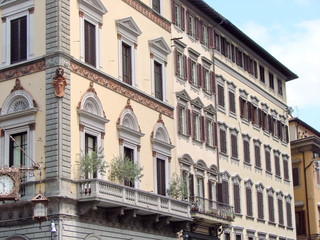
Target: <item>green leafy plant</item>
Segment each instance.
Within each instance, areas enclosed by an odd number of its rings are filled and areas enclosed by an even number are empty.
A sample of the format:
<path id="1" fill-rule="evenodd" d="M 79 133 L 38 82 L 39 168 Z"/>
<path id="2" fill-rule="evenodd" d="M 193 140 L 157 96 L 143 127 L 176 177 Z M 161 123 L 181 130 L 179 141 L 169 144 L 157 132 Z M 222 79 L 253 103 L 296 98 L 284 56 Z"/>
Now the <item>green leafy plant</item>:
<path id="1" fill-rule="evenodd" d="M 88 178 L 89 174 L 94 174 L 98 172 L 103 175 L 105 173 L 108 166 L 108 165 L 104 159 L 103 149 L 101 147 L 98 151 L 94 151 L 90 153 L 87 153 L 81 156 L 79 163 L 79 166 L 82 173 L 84 173 L 85 178 Z"/>
<path id="2" fill-rule="evenodd" d="M 175 173 L 174 173 L 171 178 L 170 185 L 168 189 L 167 190 L 167 194 L 171 197 L 180 200 L 186 200 L 188 197 L 188 188 L 186 180 L 181 177 L 180 177 Z"/>
<path id="3" fill-rule="evenodd" d="M 122 183 L 125 181 L 128 181 L 133 182 L 137 180 L 141 181 L 141 179 L 143 176 L 142 172 L 143 168 L 137 163 L 134 163 L 130 158 L 124 157 L 114 157 L 111 162 L 110 167 L 109 174 L 109 179 L 113 181 L 117 180 Z"/>

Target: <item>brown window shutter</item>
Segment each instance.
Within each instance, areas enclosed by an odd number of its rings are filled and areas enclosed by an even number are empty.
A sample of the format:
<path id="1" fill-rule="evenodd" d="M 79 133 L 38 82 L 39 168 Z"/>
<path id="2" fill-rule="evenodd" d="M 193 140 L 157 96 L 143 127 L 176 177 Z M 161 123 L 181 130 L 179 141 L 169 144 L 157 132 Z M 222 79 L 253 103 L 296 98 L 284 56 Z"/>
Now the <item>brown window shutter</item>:
<path id="1" fill-rule="evenodd" d="M 240 188 L 238 184 L 234 184 L 233 187 L 234 185 L 234 209 L 235 213 L 241 213 L 240 202 Z"/>
<path id="2" fill-rule="evenodd" d="M 189 174 L 189 191 L 190 197 L 192 197 L 193 199 L 194 195 L 194 178 L 193 174 Z"/>
<path id="3" fill-rule="evenodd" d="M 197 78 L 198 82 L 198 87 L 201 88 L 202 86 L 202 68 L 201 64 L 197 63 L 197 76 L 198 80 Z"/>
<path id="4" fill-rule="evenodd" d="M 292 217 L 291 206 L 290 202 L 286 202 L 286 211 L 287 221 L 287 225 L 288 227 L 292 227 Z"/>
<path id="5" fill-rule="evenodd" d="M 190 36 L 191 33 L 190 24 L 190 14 L 188 10 L 186 12 L 186 16 L 187 20 L 186 18 L 187 26 L 187 32 Z"/>
<path id="6" fill-rule="evenodd" d="M 178 76 L 178 52 L 175 48 L 174 52 L 175 62 L 174 68 L 175 66 L 175 75 Z"/>
<path id="7" fill-rule="evenodd" d="M 172 23 L 175 24 L 176 24 L 176 20 L 175 9 L 175 3 L 176 5 L 175 0 L 172 0 L 171 3 L 171 7 L 172 19 Z"/>
<path id="8" fill-rule="evenodd" d="M 252 193 L 250 188 L 246 188 L 246 198 L 247 212 L 247 216 L 252 216 Z"/>
<path id="9" fill-rule="evenodd" d="M 200 23 L 199 18 L 195 17 L 195 32 L 196 40 L 199 40 L 200 38 Z"/>
<path id="10" fill-rule="evenodd" d="M 299 168 L 292 168 L 293 182 L 293 186 L 298 186 L 300 185 L 299 180 Z"/>
<path id="11" fill-rule="evenodd" d="M 217 123 L 215 122 L 213 122 L 213 134 L 214 146 L 218 146 L 218 140 L 217 127 Z"/>
<path id="12" fill-rule="evenodd" d="M 210 181 L 208 181 L 208 195 L 210 200 L 214 199 L 213 198 L 212 193 L 212 182 Z"/>
<path id="13" fill-rule="evenodd" d="M 179 104 L 176 109 L 177 113 L 178 125 L 178 132 L 179 134 L 183 133 L 181 132 L 182 124 L 181 115 L 180 114 L 181 110 L 181 106 Z"/>
<path id="14" fill-rule="evenodd" d="M 244 100 L 240 97 L 239 96 L 239 101 L 240 105 L 239 103 L 240 107 L 240 117 L 243 118 L 244 116 Z"/>
<path id="15" fill-rule="evenodd" d="M 214 48 L 214 34 L 213 34 L 214 32 L 212 27 L 208 27 L 208 44 L 209 48 Z"/>
<path id="16" fill-rule="evenodd" d="M 258 111 L 259 121 L 259 127 L 262 127 L 262 111 L 259 107 Z"/>
<path id="17" fill-rule="evenodd" d="M 11 64 L 14 63 L 22 61 L 27 59 L 27 17 L 25 16 L 20 18 L 12 20 L 11 23 L 10 27 L 11 32 L 10 39 L 10 45 L 11 57 L 10 55 Z"/>
<path id="18" fill-rule="evenodd" d="M 283 166 L 284 178 L 285 180 L 289 180 L 289 172 L 288 161 L 287 160 L 283 160 Z"/>
<path id="19" fill-rule="evenodd" d="M 217 202 L 222 203 L 223 203 L 223 196 L 222 183 L 217 183 L 216 186 L 217 190 L 216 192 L 216 196 Z"/>
<path id="20" fill-rule="evenodd" d="M 191 130 L 192 132 L 191 123 L 191 112 L 188 108 L 186 114 L 187 112 L 187 136 L 191 136 Z"/>
<path id="21" fill-rule="evenodd" d="M 223 199 L 223 203 L 227 204 L 228 206 L 229 202 L 229 186 L 227 181 L 222 181 L 222 187 L 223 195 L 222 193 L 223 197 L 222 195 Z"/>
<path id="22" fill-rule="evenodd" d="M 260 146 L 256 145 L 255 146 L 255 163 L 256 167 L 261 167 L 261 159 L 260 150 Z"/>
<path id="23" fill-rule="evenodd" d="M 288 131 L 288 127 L 286 124 L 285 129 L 285 142 L 288 143 L 289 141 L 289 135 Z"/>
<path id="24" fill-rule="evenodd" d="M 211 81 L 211 92 L 212 94 L 216 94 L 216 87 L 215 74 L 212 70 L 210 73 Z"/>
<path id="25" fill-rule="evenodd" d="M 187 59 L 186 55 L 183 55 L 183 65 L 184 75 L 184 79 L 187 80 L 188 78 L 188 70 L 187 63 Z"/>
<path id="26" fill-rule="evenodd" d="M 181 6 L 181 28 L 184 32 L 185 28 L 185 11 L 184 7 Z"/>
<path id="27" fill-rule="evenodd" d="M 198 35 L 199 33 L 199 38 L 201 43 L 204 43 L 204 39 L 203 36 L 204 38 L 203 33 L 203 24 L 202 20 L 199 20 L 199 26 L 198 33 L 199 31 Z"/>
<path id="28" fill-rule="evenodd" d="M 277 120 L 278 136 L 279 140 L 281 137 L 281 121 Z"/>
<path id="29" fill-rule="evenodd" d="M 192 59 L 188 58 L 188 80 L 191 84 L 192 83 L 192 79 L 191 68 L 191 60 Z"/>
<path id="30" fill-rule="evenodd" d="M 205 126 L 204 128 L 205 124 L 205 120 L 204 116 L 201 116 L 200 119 L 200 125 L 201 137 L 201 141 L 204 142 L 205 142 Z"/>
<path id="31" fill-rule="evenodd" d="M 87 21 L 84 22 L 85 32 L 84 31 L 85 39 L 85 62 L 93 66 L 96 66 L 96 44 L 95 25 L 92 24 Z"/>
<path id="32" fill-rule="evenodd" d="M 247 105 L 248 119 L 250 121 L 252 121 L 252 106 L 251 102 L 247 101 Z"/>

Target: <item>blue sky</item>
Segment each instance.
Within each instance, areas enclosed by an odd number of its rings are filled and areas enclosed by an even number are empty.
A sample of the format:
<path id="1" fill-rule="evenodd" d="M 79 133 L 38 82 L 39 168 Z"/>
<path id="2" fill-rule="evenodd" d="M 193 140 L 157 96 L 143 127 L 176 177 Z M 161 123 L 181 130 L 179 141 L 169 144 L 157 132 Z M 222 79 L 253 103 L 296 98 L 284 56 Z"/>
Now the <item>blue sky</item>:
<path id="1" fill-rule="evenodd" d="M 294 80 L 287 83 L 287 104 L 294 109 L 293 116 L 299 118 L 319 131 L 320 131 L 320 0 L 205 0 L 209 5 L 235 25 L 280 61 L 291 70 L 299 76 L 299 79 Z"/>

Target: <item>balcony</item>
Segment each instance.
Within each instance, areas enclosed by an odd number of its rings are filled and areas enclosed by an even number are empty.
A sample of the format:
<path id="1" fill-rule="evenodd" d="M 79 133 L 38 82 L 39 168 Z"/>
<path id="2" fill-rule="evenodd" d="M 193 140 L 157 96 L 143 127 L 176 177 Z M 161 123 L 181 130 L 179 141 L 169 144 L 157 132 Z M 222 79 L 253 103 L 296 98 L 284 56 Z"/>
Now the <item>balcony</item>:
<path id="1" fill-rule="evenodd" d="M 160 195 L 125 186 L 111 182 L 99 179 L 86 179 L 77 181 L 77 195 L 80 206 L 80 214 L 82 215 L 91 209 L 96 209 L 97 207 L 108 208 L 120 208 L 124 210 L 134 210 L 136 214 L 145 216 L 152 215 L 156 215 L 160 217 L 168 217 L 172 222 L 187 221 L 192 221 L 190 211 L 190 203 L 176 200 L 165 196 Z"/>
<path id="2" fill-rule="evenodd" d="M 198 218 L 203 218 L 205 222 L 212 224 L 225 224 L 227 225 L 234 220 L 234 216 L 233 207 L 229 206 L 229 205 L 211 200 L 204 198 L 193 196 L 195 197 L 190 197 L 190 202 L 192 203 L 191 208 L 192 217 Z"/>

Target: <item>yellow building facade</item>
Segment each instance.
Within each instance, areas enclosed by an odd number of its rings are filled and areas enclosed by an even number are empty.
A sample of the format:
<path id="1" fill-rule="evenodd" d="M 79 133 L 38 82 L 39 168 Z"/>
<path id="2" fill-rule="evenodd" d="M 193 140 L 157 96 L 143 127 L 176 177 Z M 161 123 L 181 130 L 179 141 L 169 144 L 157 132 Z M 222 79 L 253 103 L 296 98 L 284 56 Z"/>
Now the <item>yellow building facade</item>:
<path id="1" fill-rule="evenodd" d="M 203 1 L 131 0 L 45 0 L 1 0 L 0 5 L 1 24 L 0 71 L 1 90 L 0 101 L 0 163 L 1 199 L 5 201 L 0 206 L 0 238 L 8 240 L 35 239 L 80 239 L 91 240 L 114 239 L 226 239 L 247 240 L 255 239 L 288 240 L 295 239 L 293 211 L 293 192 L 287 128 L 287 115 L 285 83 L 298 77 Z M 140 178 L 128 179 L 129 170 L 123 174 L 111 172 L 118 160 L 128 159 L 131 167 L 142 168 Z M 34 205 L 39 199 L 38 194 L 48 200 L 38 212 Z M 20 182 L 12 177 L 11 168 L 19 169 Z M 105 169 L 99 165 L 101 158 L 109 166 Z M 42 219 L 40 232 L 38 223 L 33 219 Z"/>
<path id="2" fill-rule="evenodd" d="M 298 118 L 292 118 L 290 121 L 290 136 L 292 160 L 292 165 L 294 189 L 295 209 L 297 239 L 315 239 L 319 238 L 320 216 L 320 180 L 319 143 L 319 132 L 303 121 Z"/>

